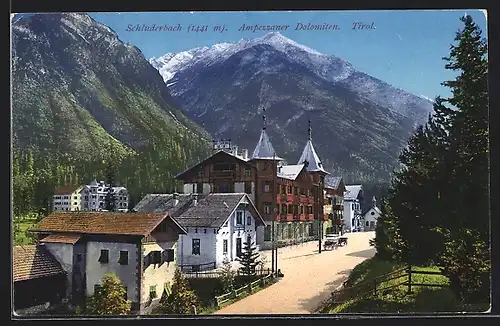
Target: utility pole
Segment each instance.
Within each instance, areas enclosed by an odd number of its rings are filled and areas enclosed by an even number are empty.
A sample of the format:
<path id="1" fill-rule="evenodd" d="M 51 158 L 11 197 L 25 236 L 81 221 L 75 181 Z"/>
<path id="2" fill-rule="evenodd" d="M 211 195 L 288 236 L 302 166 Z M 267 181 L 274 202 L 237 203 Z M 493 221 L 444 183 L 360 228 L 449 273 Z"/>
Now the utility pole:
<path id="1" fill-rule="evenodd" d="M 319 253 L 323 252 L 322 251 L 321 249 L 322 245 L 322 228 L 320 216 L 319 211 L 319 202 L 318 204 L 319 196 L 319 190 L 320 190 L 318 185 L 315 185 L 314 190 L 315 194 L 314 198 L 315 206 L 315 215 L 317 216 L 318 226 L 318 241 Z"/>
<path id="2" fill-rule="evenodd" d="M 272 213 L 273 211 L 272 218 L 272 231 L 273 247 L 273 251 L 272 249 L 274 260 L 272 265 L 276 264 L 273 267 L 273 271 L 278 272 L 278 249 L 276 245 L 275 223 L 277 218 L 278 211 L 277 210 L 277 166 L 275 158 L 276 158 L 276 154 L 274 151 L 273 156 L 273 186 L 272 195 L 273 197 L 272 202 L 273 208 Z"/>

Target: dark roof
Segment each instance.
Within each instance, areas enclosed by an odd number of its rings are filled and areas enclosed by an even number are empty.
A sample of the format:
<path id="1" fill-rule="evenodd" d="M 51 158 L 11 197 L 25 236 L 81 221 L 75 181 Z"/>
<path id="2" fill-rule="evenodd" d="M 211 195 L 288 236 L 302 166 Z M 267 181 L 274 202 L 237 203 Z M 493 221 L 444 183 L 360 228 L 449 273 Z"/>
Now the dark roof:
<path id="1" fill-rule="evenodd" d="M 223 150 L 219 150 L 208 157 L 204 159 L 192 166 L 176 175 L 175 178 L 178 179 L 182 178 L 184 175 L 195 168 L 199 167 L 207 161 L 211 159 L 216 156 L 226 155 L 229 158 L 237 159 L 236 160 L 242 163 L 248 163 L 248 161 L 242 158 L 227 152 Z"/>
<path id="2" fill-rule="evenodd" d="M 259 225 L 265 225 L 264 221 L 247 195 L 243 193 L 212 193 L 197 201 L 198 202 L 196 206 L 192 205 L 176 219 L 182 227 L 209 227 L 218 228 L 222 226 L 241 201 L 246 198 L 250 206 L 249 209 Z"/>
<path id="3" fill-rule="evenodd" d="M 46 277 L 65 273 L 60 264 L 43 245 L 22 245 L 22 246 L 13 246 L 13 276 L 14 282 Z"/>
<path id="4" fill-rule="evenodd" d="M 55 188 L 54 195 L 64 195 L 71 194 L 81 187 L 80 185 L 68 185 L 60 187 L 56 189 Z"/>
<path id="5" fill-rule="evenodd" d="M 174 217 L 179 215 L 183 212 L 189 207 L 192 202 L 194 198 L 193 194 L 177 194 L 178 203 L 175 203 L 174 194 L 149 194 L 144 197 L 141 200 L 133 209 L 133 211 L 140 212 L 161 212 L 168 213 L 169 215 Z M 198 195 L 199 200 L 203 198 L 203 195 Z"/>
<path id="6" fill-rule="evenodd" d="M 354 200 L 359 199 L 360 195 L 361 192 L 362 194 L 362 185 L 350 185 L 346 186 L 346 191 L 344 194 L 344 199 L 347 200 Z"/>
<path id="7" fill-rule="evenodd" d="M 180 226 L 164 212 L 150 212 L 130 213 L 108 212 L 65 212 L 63 213 L 53 213 L 46 217 L 30 230 L 34 232 L 62 232 L 86 234 L 102 234 L 125 235 L 136 235 L 145 236 L 151 232 L 166 218 L 170 219 L 179 227 L 179 233 L 185 233 L 185 230 Z"/>
<path id="8" fill-rule="evenodd" d="M 342 177 L 338 176 L 326 175 L 324 181 L 324 187 L 326 188 L 333 189 L 337 189 L 339 186 L 342 180 Z"/>
<path id="9" fill-rule="evenodd" d="M 75 234 L 52 234 L 43 238 L 40 242 L 45 243 L 60 243 L 75 244 L 81 237 L 81 235 Z"/>

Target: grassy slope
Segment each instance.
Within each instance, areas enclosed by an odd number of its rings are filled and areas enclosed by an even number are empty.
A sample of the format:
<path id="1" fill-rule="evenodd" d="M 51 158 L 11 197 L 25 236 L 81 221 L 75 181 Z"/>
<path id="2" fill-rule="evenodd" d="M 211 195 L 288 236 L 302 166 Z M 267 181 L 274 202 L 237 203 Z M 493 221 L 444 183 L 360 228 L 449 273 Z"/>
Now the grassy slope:
<path id="1" fill-rule="evenodd" d="M 343 303 L 333 308 L 327 308 L 327 313 L 399 313 L 418 312 L 423 313 L 440 312 L 485 311 L 490 307 L 483 305 L 464 306 L 457 300 L 451 290 L 447 287 L 412 287 L 412 293 L 407 295 L 407 286 L 400 285 L 387 290 L 378 291 L 377 295 L 372 295 L 366 298 L 350 300 Z M 348 280 L 348 284 L 353 285 L 402 268 L 405 265 L 394 262 L 387 262 L 372 258 L 360 264 L 354 268 Z M 412 274 L 412 283 L 437 284 L 448 285 L 449 281 L 446 277 L 439 275 L 426 275 Z M 383 288 L 400 283 L 406 279 L 397 279 L 381 283 L 379 288 Z M 438 267 L 433 266 L 429 267 L 413 267 L 413 270 L 419 271 L 439 271 Z"/>

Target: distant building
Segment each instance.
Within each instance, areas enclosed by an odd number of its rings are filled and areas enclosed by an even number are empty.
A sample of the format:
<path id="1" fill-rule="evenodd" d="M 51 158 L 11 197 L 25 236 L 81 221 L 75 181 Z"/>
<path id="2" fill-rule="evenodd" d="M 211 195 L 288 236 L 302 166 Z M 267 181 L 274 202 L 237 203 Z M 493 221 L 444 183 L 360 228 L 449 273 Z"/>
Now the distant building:
<path id="1" fill-rule="evenodd" d="M 346 191 L 344 195 L 344 223 L 346 231 L 352 232 L 361 230 L 363 226 L 362 221 L 361 207 L 361 203 L 363 200 L 363 192 L 362 185 L 346 185 Z"/>
<path id="2" fill-rule="evenodd" d="M 13 246 L 13 300 L 15 313 L 21 315 L 27 315 L 41 313 L 63 302 L 66 297 L 67 274 L 53 255 L 44 246 L 36 245 Z"/>
<path id="3" fill-rule="evenodd" d="M 84 186 L 72 185 L 68 185 L 70 186 L 65 186 L 57 188 L 54 192 L 52 210 L 56 212 L 63 211 L 76 211 L 81 210 L 81 191 Z"/>
<path id="4" fill-rule="evenodd" d="M 186 230 L 186 234 L 180 236 L 177 254 L 179 264 L 184 271 L 195 271 L 212 269 L 220 267 L 226 258 L 231 261 L 240 256 L 245 242 L 249 241 L 255 245 L 258 241 L 257 236 L 257 229 L 266 225 L 247 193 L 211 193 L 206 195 L 200 194 L 153 194 L 147 195 L 134 207 L 133 211 L 145 212 L 160 211 L 167 212 Z"/>
<path id="5" fill-rule="evenodd" d="M 93 180 L 90 184 L 79 186 L 64 186 L 55 190 L 53 198 L 53 212 L 66 211 L 101 211 L 105 209 L 105 200 L 108 190 L 108 186 L 102 181 Z M 124 187 L 117 186 L 112 188 L 115 198 L 116 210 L 124 212 L 128 210 L 129 196 L 127 189 Z"/>
<path id="6" fill-rule="evenodd" d="M 381 215 L 381 211 L 377 206 L 376 200 L 375 196 L 373 196 L 372 201 L 372 205 L 370 209 L 366 212 L 365 212 L 363 220 L 364 220 L 364 231 L 371 231 L 375 230 L 379 216 Z"/>
<path id="7" fill-rule="evenodd" d="M 165 213 L 73 212 L 51 213 L 29 231 L 36 234 L 40 246 L 52 254 L 66 273 L 66 296 L 74 306 L 82 303 L 85 297 L 92 295 L 106 273 L 114 273 L 125 286 L 127 299 L 132 301 L 132 311 L 138 313 L 147 313 L 158 303 L 163 293 L 170 287 L 177 264 L 176 253 L 179 235 L 187 232 L 177 222 Z"/>
<path id="8" fill-rule="evenodd" d="M 346 190 L 342 177 L 336 176 L 329 175 L 325 176 L 324 193 L 324 214 L 328 220 L 324 224 L 324 234 L 331 233 L 337 234 L 343 232 L 344 224 L 344 194 Z"/>

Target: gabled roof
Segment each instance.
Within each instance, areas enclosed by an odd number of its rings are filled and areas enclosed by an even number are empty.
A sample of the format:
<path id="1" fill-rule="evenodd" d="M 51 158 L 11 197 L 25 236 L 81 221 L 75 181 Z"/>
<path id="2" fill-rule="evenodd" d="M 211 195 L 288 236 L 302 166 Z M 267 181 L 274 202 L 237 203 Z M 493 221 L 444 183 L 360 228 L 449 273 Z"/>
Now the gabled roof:
<path id="1" fill-rule="evenodd" d="M 70 233 L 85 234 L 120 235 L 130 235 L 145 236 L 152 232 L 163 220 L 170 219 L 178 228 L 179 233 L 186 233 L 186 231 L 164 212 L 160 213 L 141 212 L 137 213 L 101 212 L 79 212 L 71 211 L 73 212 L 53 213 L 46 217 L 30 230 L 33 232 L 48 232 L 61 233 L 66 232 Z"/>
<path id="2" fill-rule="evenodd" d="M 42 245 L 22 245 L 13 247 L 13 278 L 14 282 L 46 277 L 65 273 L 60 264 L 46 248 Z"/>
<path id="3" fill-rule="evenodd" d="M 181 172 L 175 176 L 176 179 L 180 179 L 185 174 L 193 169 L 198 167 L 204 163 L 208 160 L 216 156 L 217 155 L 227 155 L 231 157 L 236 158 L 238 161 L 247 163 L 249 159 L 244 159 L 241 157 L 228 152 L 223 150 L 219 150 L 208 157 L 197 163 L 191 167 Z"/>
<path id="4" fill-rule="evenodd" d="M 324 188 L 331 189 L 336 189 L 340 186 L 342 179 L 342 177 L 338 176 L 326 175 L 324 181 Z"/>
<path id="5" fill-rule="evenodd" d="M 366 215 L 372 210 L 373 210 L 379 214 L 382 214 L 381 210 L 378 207 L 374 206 L 376 207 L 371 207 L 366 211 L 363 213 L 362 214 L 362 215 Z"/>
<path id="6" fill-rule="evenodd" d="M 315 150 L 311 139 L 309 139 L 306 144 L 300 157 L 297 164 L 302 164 L 306 162 L 307 162 L 307 168 L 306 166 L 307 171 L 313 172 L 318 171 L 326 173 L 329 173 L 324 170 L 322 163 L 319 158 Z"/>
<path id="7" fill-rule="evenodd" d="M 174 194 L 148 194 L 142 198 L 140 202 L 133 208 L 133 211 L 140 212 L 161 212 L 168 213 L 170 216 L 175 217 L 179 215 L 187 209 L 193 201 L 194 197 L 193 194 L 177 194 L 178 203 L 177 204 L 174 198 Z M 204 195 L 199 194 L 197 199 L 201 199 Z"/>
<path id="8" fill-rule="evenodd" d="M 299 164 L 295 165 L 288 165 L 278 166 L 277 174 L 277 178 L 278 177 L 291 180 L 295 180 L 300 173 L 303 169 L 304 168 L 304 164 Z"/>
<path id="9" fill-rule="evenodd" d="M 77 185 L 65 185 L 67 186 L 62 186 L 56 189 L 55 188 L 54 195 L 68 195 L 73 193 L 83 186 Z"/>
<path id="10" fill-rule="evenodd" d="M 246 198 L 251 212 L 257 223 L 257 224 L 264 225 L 266 224 L 246 193 L 211 193 L 198 201 L 196 205 L 192 205 L 184 212 L 180 216 L 176 217 L 177 222 L 184 227 L 206 227 L 217 228 L 221 227 L 242 201 Z"/>
<path id="11" fill-rule="evenodd" d="M 251 158 L 252 160 L 256 159 L 275 160 L 283 160 L 283 159 L 277 156 L 273 146 L 267 134 L 265 129 L 262 129 L 260 137 L 258 142 L 254 150 Z"/>
<path id="12" fill-rule="evenodd" d="M 344 200 L 354 200 L 358 198 L 359 196 L 360 191 L 362 191 L 362 185 L 347 185 L 346 187 L 346 191 L 344 195 Z"/>

